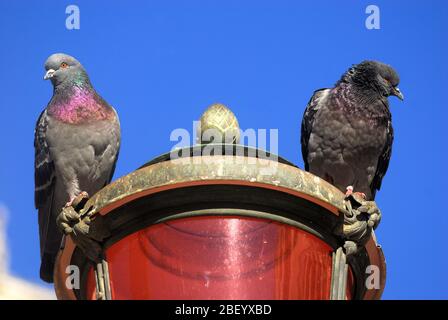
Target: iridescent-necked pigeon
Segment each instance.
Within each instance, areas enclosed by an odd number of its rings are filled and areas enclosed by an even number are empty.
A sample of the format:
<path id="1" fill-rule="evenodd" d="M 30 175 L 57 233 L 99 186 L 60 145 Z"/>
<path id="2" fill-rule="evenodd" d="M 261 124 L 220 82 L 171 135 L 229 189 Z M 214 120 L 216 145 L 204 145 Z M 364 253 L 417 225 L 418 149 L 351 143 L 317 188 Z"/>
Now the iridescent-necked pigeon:
<path id="1" fill-rule="evenodd" d="M 40 276 L 44 281 L 53 282 L 53 271 L 56 255 L 61 244 L 62 234 L 57 227 L 56 218 L 64 206 L 69 205 L 82 191 L 92 195 L 111 181 L 118 155 L 120 143 L 120 126 L 116 111 L 104 100 L 95 91 L 83 66 L 74 58 L 65 54 L 53 54 L 47 60 L 45 64 L 46 73 L 44 79 L 50 79 L 54 88 L 53 95 L 47 107 L 41 114 L 36 124 L 34 145 L 35 149 L 35 205 L 38 211 L 41 258 Z"/>

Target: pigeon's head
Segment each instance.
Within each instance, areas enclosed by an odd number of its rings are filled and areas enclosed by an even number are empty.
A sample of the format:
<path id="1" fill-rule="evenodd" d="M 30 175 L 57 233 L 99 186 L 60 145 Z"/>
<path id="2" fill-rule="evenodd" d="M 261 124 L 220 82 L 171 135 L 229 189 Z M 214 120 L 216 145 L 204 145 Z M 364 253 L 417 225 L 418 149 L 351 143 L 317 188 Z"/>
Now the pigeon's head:
<path id="1" fill-rule="evenodd" d="M 372 88 L 384 97 L 395 96 L 402 100 L 405 98 L 398 87 L 400 79 L 398 73 L 389 65 L 376 61 L 364 61 L 349 70 L 346 74 L 350 81 L 362 87 L 368 88 Z"/>
<path id="2" fill-rule="evenodd" d="M 69 83 L 88 81 L 88 77 L 82 65 L 73 57 L 69 55 L 61 53 L 52 54 L 45 62 L 45 67 L 46 73 L 44 77 L 44 81 L 50 79 L 55 87 L 57 87 L 62 84 L 71 84 Z"/>

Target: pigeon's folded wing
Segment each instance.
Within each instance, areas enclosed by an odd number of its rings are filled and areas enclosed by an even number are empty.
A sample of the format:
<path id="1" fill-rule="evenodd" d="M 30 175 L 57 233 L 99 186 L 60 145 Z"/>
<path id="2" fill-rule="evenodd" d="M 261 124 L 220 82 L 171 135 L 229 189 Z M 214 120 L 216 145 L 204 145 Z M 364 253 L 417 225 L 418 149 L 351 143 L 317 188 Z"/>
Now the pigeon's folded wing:
<path id="1" fill-rule="evenodd" d="M 319 104 L 323 96 L 325 96 L 331 89 L 323 88 L 325 89 L 316 90 L 308 103 L 306 108 L 302 119 L 301 130 L 301 142 L 302 154 L 305 166 L 305 170 L 309 172 L 308 155 L 308 145 L 316 113 L 318 110 L 320 105 Z"/>
<path id="2" fill-rule="evenodd" d="M 41 114 L 36 124 L 34 144 L 35 150 L 35 206 L 39 213 L 39 219 L 41 246 L 41 250 L 43 250 L 48 229 L 48 221 L 51 217 L 51 208 L 53 200 L 55 181 L 55 175 L 54 164 L 51 158 L 46 138 L 48 119 L 46 111 L 45 109 Z"/>
<path id="3" fill-rule="evenodd" d="M 376 191 L 380 189 L 383 178 L 387 171 L 391 157 L 394 134 L 392 124 L 389 119 L 387 126 L 386 138 L 386 142 L 383 149 L 381 154 L 378 160 L 376 171 L 370 187 L 372 192 L 372 196 L 375 197 Z"/>

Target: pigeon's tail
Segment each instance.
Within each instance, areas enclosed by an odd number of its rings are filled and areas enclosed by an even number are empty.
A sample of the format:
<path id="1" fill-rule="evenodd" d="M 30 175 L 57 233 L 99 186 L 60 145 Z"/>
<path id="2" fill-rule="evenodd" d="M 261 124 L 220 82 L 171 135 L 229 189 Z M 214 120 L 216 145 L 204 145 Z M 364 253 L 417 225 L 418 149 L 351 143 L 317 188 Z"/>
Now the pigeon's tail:
<path id="1" fill-rule="evenodd" d="M 39 226 L 40 238 L 41 260 L 40 275 L 41 279 L 49 283 L 53 283 L 53 271 L 56 257 L 60 247 L 62 238 L 62 234 L 57 227 L 56 222 L 56 218 L 60 211 L 63 205 L 61 201 L 54 201 L 56 197 L 51 197 L 47 203 L 39 209 Z"/>
<path id="2" fill-rule="evenodd" d="M 48 227 L 44 244 L 41 238 L 41 258 L 40 275 L 41 279 L 49 283 L 53 283 L 53 271 L 55 262 L 61 243 L 62 238 L 62 234 L 56 226 L 56 222 L 54 216 L 53 219 L 49 219 L 48 223 Z"/>
<path id="3" fill-rule="evenodd" d="M 40 274 L 40 278 L 44 281 L 48 283 L 53 283 L 53 278 L 54 268 L 56 257 L 57 254 L 44 253 L 41 259 Z"/>

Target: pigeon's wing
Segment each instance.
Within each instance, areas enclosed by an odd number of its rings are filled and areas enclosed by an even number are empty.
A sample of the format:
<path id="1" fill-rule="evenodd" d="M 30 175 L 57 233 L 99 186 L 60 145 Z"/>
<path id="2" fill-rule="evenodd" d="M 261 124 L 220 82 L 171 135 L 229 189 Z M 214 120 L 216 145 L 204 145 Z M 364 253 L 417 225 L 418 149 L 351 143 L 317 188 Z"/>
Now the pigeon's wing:
<path id="1" fill-rule="evenodd" d="M 383 178 L 388 168 L 391 156 L 393 140 L 394 138 L 394 134 L 392 124 L 389 118 L 386 128 L 386 142 L 380 156 L 378 160 L 376 171 L 370 187 L 372 193 L 372 197 L 374 200 L 376 191 L 380 189 Z"/>
<path id="2" fill-rule="evenodd" d="M 309 171 L 308 156 L 309 148 L 308 150 L 308 145 L 313 126 L 314 121 L 316 113 L 319 109 L 321 100 L 323 96 L 327 94 L 331 89 L 323 88 L 325 89 L 316 90 L 308 103 L 303 116 L 301 127 L 301 141 L 302 155 L 306 171 Z"/>
<path id="3" fill-rule="evenodd" d="M 41 253 L 43 253 L 46 239 L 48 232 L 49 220 L 51 217 L 51 212 L 55 187 L 55 167 L 49 151 L 49 147 L 47 141 L 47 137 L 48 117 L 45 109 L 41 114 L 37 122 L 35 130 L 34 146 L 35 148 L 35 206 L 38 211 L 38 215 Z"/>
<path id="4" fill-rule="evenodd" d="M 119 156 L 120 148 L 120 137 L 121 139 L 120 127 L 118 117 L 118 115 L 115 109 L 113 109 L 115 113 L 115 116 L 117 120 L 118 124 L 117 131 L 115 132 L 117 140 L 115 155 L 115 159 L 113 161 L 113 165 L 112 163 L 110 174 L 108 180 L 107 180 L 105 185 L 109 184 L 111 181 L 113 177 L 113 175 L 115 171 L 117 161 Z"/>
<path id="5" fill-rule="evenodd" d="M 116 154 L 116 156 L 114 160 L 113 164 L 111 168 L 110 174 L 108 180 L 107 180 L 105 185 L 103 187 L 109 184 L 111 181 L 113 177 L 115 171 L 116 165 L 118 159 L 119 153 L 119 149 L 118 147 Z"/>

